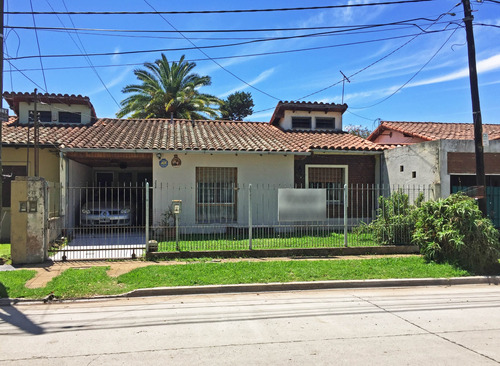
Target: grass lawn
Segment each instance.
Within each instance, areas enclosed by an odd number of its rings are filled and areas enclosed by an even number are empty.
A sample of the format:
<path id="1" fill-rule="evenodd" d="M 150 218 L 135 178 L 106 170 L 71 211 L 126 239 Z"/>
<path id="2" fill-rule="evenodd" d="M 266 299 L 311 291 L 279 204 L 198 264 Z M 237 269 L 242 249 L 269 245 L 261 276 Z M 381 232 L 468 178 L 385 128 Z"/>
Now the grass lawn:
<path id="1" fill-rule="evenodd" d="M 469 276 L 469 272 L 444 264 L 427 263 L 419 256 L 354 260 L 304 260 L 253 262 L 244 261 L 219 263 L 199 262 L 166 266 L 154 265 L 136 269 L 117 278 L 108 277 L 105 267 L 94 267 L 86 269 L 68 269 L 41 289 L 28 289 L 23 285 L 35 275 L 35 271 L 23 270 L 0 272 L 0 297 L 23 298 L 42 298 L 52 291 L 60 298 L 91 297 L 91 296 L 123 293 L 134 289 L 165 286 L 183 286 L 198 285 L 309 281 L 355 279 L 423 278 L 429 278 Z"/>
<path id="2" fill-rule="evenodd" d="M 10 262 L 10 254 L 11 256 L 10 247 L 12 245 L 8 244 L 0 244 L 0 258 L 2 258 L 4 262 Z"/>
<path id="3" fill-rule="evenodd" d="M 252 248 L 256 250 L 261 249 L 280 249 L 299 248 L 340 247 L 344 246 L 344 235 L 339 233 L 330 233 L 324 234 L 314 233 L 310 235 L 294 235 L 296 236 L 285 235 L 273 237 L 264 237 L 254 236 L 252 240 Z M 179 242 L 179 249 L 186 251 L 234 250 L 244 250 L 249 249 L 249 245 L 248 238 L 240 239 L 229 236 L 225 238 L 220 238 L 221 234 L 214 234 L 212 235 L 182 235 Z M 380 246 L 372 238 L 370 234 L 348 233 L 348 246 Z M 175 238 L 168 241 L 159 241 L 158 251 L 163 252 L 177 251 L 176 247 Z"/>

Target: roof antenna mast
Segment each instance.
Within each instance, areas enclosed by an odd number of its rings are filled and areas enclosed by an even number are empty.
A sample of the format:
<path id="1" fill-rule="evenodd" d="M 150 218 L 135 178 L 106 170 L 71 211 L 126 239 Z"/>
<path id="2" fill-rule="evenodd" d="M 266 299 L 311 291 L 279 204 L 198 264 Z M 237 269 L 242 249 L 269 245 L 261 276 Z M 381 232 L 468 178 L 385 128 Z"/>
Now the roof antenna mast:
<path id="1" fill-rule="evenodd" d="M 349 82 L 350 84 L 350 81 L 348 77 L 340 70 L 339 70 L 343 77 L 342 84 L 343 82 L 342 91 L 342 104 L 344 104 L 344 93 L 345 81 Z"/>

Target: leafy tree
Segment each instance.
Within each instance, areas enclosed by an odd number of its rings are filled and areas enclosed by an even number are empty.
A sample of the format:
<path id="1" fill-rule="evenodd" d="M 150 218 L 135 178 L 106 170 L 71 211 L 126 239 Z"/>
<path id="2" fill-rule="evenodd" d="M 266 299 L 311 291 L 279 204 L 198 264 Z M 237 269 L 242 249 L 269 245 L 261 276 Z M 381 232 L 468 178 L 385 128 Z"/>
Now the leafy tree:
<path id="1" fill-rule="evenodd" d="M 371 132 L 368 128 L 360 126 L 361 125 L 347 125 L 349 126 L 345 126 L 345 131 L 346 131 L 351 134 L 361 137 L 365 139 L 371 134 Z"/>
<path id="2" fill-rule="evenodd" d="M 254 102 L 250 93 L 242 92 L 236 92 L 230 95 L 229 95 L 227 99 L 223 101 L 221 108 L 222 118 L 232 120 L 242 120 L 247 116 L 253 113 Z"/>
<path id="3" fill-rule="evenodd" d="M 121 92 L 133 94 L 121 101 L 121 108 L 116 115 L 120 118 L 128 115 L 132 118 L 170 118 L 172 112 L 174 118 L 197 119 L 213 118 L 218 117 L 219 110 L 217 108 L 223 102 L 214 96 L 198 92 L 199 87 L 211 85 L 211 78 L 207 76 L 200 76 L 192 71 L 197 64 L 185 61 L 184 54 L 178 62 L 174 62 L 170 65 L 166 57 L 163 53 L 154 63 L 144 63 L 145 69 L 137 69 L 133 72 L 141 83 L 126 85 Z"/>

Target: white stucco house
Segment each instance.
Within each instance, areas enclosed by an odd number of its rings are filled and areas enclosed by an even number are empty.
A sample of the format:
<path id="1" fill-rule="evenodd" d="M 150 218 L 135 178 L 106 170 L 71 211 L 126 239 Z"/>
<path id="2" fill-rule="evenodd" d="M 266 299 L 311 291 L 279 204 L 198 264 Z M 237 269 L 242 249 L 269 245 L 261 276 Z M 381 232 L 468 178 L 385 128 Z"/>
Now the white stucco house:
<path id="1" fill-rule="evenodd" d="M 247 188 L 250 183 L 256 190 L 265 187 L 319 187 L 330 188 L 345 184 L 376 184 L 380 179 L 380 158 L 383 148 L 376 144 L 342 131 L 342 115 L 348 106 L 331 103 L 279 102 L 270 122 L 253 122 L 167 119 L 129 119 L 97 118 L 88 97 L 51 94 L 38 96 L 38 100 L 45 100 L 43 110 L 50 113 L 51 120 L 41 122 L 39 131 L 41 151 L 40 175 L 61 184 L 61 212 L 68 228 L 78 225 L 79 209 L 89 191 L 87 187 L 112 186 L 135 188 L 138 205 L 143 205 L 145 199 L 142 186 L 146 180 L 152 188 L 150 220 L 154 224 L 160 221 L 173 200 L 182 200 L 182 219 L 184 225 L 217 224 L 212 218 L 218 217 L 226 223 L 237 225 L 248 220 Z M 32 128 L 26 119 L 33 104 L 34 95 L 19 93 L 4 93 L 4 97 L 17 115 L 3 127 L 3 147 L 11 156 L 5 164 L 18 167 L 21 172 L 33 173 Z M 259 216 L 263 222 L 274 220 L 277 204 L 276 198 L 262 196 L 266 209 L 273 214 Z M 341 199 L 329 198 L 330 207 L 343 205 Z M 140 224 L 145 222 L 146 212 L 138 208 Z M 63 120 L 68 114 L 81 116 L 80 120 Z"/>

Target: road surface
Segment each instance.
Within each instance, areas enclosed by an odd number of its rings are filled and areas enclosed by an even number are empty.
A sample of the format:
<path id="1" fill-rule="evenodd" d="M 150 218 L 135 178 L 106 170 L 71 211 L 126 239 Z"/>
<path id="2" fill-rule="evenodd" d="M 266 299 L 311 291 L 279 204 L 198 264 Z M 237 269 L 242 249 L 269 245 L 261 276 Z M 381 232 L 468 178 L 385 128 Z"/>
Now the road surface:
<path id="1" fill-rule="evenodd" d="M 44 304 L 6 306 L 0 307 L 0 365 L 123 365 L 133 364 L 204 365 L 487 365 L 498 365 L 500 361 L 500 286 L 490 285 L 334 290 L 261 293 L 193 295 Z"/>

